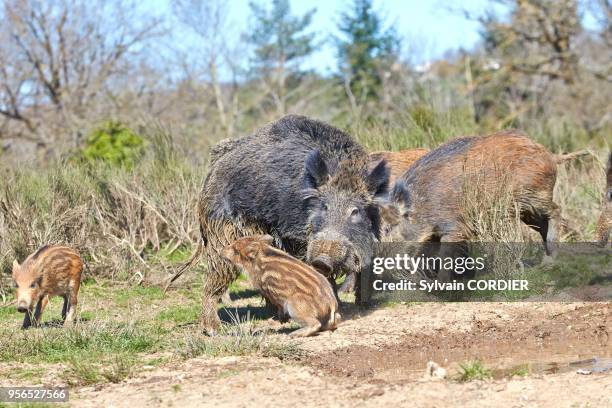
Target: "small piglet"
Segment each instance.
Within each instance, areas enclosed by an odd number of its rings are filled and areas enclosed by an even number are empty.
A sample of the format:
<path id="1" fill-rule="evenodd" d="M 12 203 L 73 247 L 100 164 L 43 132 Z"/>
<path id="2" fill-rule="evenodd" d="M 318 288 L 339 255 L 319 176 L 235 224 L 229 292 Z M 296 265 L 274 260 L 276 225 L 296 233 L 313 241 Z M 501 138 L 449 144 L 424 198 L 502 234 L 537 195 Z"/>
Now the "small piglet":
<path id="1" fill-rule="evenodd" d="M 246 272 L 252 285 L 270 302 L 276 307 L 281 320 L 287 316 L 298 322 L 302 328 L 291 333 L 291 336 L 311 336 L 319 331 L 328 330 L 335 330 L 340 319 L 337 301 L 331 286 L 324 276 L 320 274 L 308 265 L 272 246 L 273 238 L 268 235 L 255 235 L 239 239 L 230 245 L 224 248 L 222 256 Z"/>
<path id="2" fill-rule="evenodd" d="M 32 325 L 39 326 L 41 316 L 50 298 L 54 296 L 62 296 L 64 300 L 62 315 L 64 326 L 74 322 L 78 294 L 84 264 L 77 252 L 66 246 L 47 245 L 40 248 L 28 257 L 20 266 L 16 259 L 13 263 L 12 275 L 16 286 L 17 310 L 25 314 L 22 328 L 26 329 Z"/>

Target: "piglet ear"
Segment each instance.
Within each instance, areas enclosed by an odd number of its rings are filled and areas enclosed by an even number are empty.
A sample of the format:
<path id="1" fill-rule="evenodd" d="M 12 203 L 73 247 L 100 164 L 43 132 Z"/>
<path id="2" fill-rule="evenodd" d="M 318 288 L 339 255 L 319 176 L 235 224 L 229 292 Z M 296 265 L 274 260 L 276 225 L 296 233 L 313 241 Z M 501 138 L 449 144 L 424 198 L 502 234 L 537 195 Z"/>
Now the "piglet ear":
<path id="1" fill-rule="evenodd" d="M 12 275 L 15 276 L 19 270 L 20 266 L 16 259 L 15 261 L 14 259 L 12 266 Z"/>
<path id="2" fill-rule="evenodd" d="M 304 189 L 316 189 L 326 183 L 329 177 L 329 172 L 326 164 L 319 150 L 313 150 L 307 157 L 305 161 L 303 184 Z"/>
<path id="3" fill-rule="evenodd" d="M 386 194 L 388 190 L 389 180 L 389 170 L 387 166 L 386 160 L 383 159 L 371 170 L 366 179 L 367 184 L 369 192 L 375 197 Z"/>

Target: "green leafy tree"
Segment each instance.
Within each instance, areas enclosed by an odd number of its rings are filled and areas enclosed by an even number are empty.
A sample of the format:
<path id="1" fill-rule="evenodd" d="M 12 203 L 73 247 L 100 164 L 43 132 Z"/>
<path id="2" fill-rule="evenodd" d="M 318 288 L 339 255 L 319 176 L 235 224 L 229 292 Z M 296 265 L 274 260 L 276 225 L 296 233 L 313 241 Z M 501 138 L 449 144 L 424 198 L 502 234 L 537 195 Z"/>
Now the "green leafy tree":
<path id="1" fill-rule="evenodd" d="M 391 64 L 397 57 L 399 46 L 399 38 L 393 26 L 385 30 L 383 18 L 373 9 L 373 0 L 354 0 L 349 9 L 341 14 L 339 28 L 343 38 L 338 39 L 337 44 L 341 75 L 345 78 L 350 85 L 351 92 L 360 98 L 368 98 L 377 95 L 377 90 L 381 84 L 380 71 L 381 65 Z"/>
<path id="2" fill-rule="evenodd" d="M 86 140 L 86 144 L 82 152 L 82 157 L 87 161 L 103 161 L 118 166 L 132 167 L 144 153 L 144 139 L 128 127 L 118 122 L 111 121 L 105 124 L 91 133 Z"/>
<path id="3" fill-rule="evenodd" d="M 254 48 L 255 57 L 252 61 L 252 67 L 258 77 L 262 79 L 268 94 L 272 97 L 277 110 L 281 114 L 285 113 L 288 88 L 298 80 L 300 75 L 300 62 L 313 51 L 314 34 L 305 32 L 311 23 L 315 11 L 314 9 L 301 16 L 296 16 L 292 14 L 290 5 L 288 0 L 273 0 L 270 9 L 257 2 L 250 2 L 250 7 L 255 28 L 245 37 Z"/>

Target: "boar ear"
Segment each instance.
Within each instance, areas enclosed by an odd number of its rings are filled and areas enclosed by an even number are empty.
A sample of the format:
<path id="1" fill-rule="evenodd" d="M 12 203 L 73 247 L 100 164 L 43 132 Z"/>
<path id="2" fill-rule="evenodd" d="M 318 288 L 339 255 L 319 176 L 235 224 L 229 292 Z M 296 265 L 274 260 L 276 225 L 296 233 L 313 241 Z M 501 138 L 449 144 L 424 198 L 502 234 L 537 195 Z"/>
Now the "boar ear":
<path id="1" fill-rule="evenodd" d="M 257 243 L 253 242 L 247 246 L 243 249 L 242 253 L 248 260 L 253 261 L 255 260 L 261 248 Z"/>
<path id="2" fill-rule="evenodd" d="M 390 201 L 394 203 L 400 204 L 408 208 L 411 206 L 411 196 L 409 191 L 405 184 L 403 180 L 398 180 L 395 184 L 390 194 Z"/>
<path id="3" fill-rule="evenodd" d="M 319 150 L 313 150 L 308 156 L 305 161 L 304 176 L 303 183 L 304 189 L 316 189 L 325 183 L 330 175 L 326 164 Z"/>
<path id="4" fill-rule="evenodd" d="M 371 170 L 366 179 L 368 187 L 368 191 L 375 197 L 386 194 L 388 190 L 389 180 L 389 170 L 387 166 L 386 160 L 383 159 Z"/>
<path id="5" fill-rule="evenodd" d="M 18 270 L 19 270 L 20 266 L 17 260 L 14 260 L 12 266 L 12 271 L 14 275 Z"/>

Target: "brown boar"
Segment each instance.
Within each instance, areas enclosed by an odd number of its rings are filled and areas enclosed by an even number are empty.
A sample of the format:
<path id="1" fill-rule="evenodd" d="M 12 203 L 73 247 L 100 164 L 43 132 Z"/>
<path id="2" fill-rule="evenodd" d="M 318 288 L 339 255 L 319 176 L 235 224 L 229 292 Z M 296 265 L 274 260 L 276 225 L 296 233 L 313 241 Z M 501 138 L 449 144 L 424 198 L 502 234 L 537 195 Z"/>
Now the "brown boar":
<path id="1" fill-rule="evenodd" d="M 515 131 L 503 131 L 491 135 L 459 138 L 450 141 L 426 154 L 411 166 L 396 182 L 389 196 L 390 201 L 394 203 L 381 213 L 386 223 L 383 233 L 386 240 L 400 240 L 418 242 L 459 242 L 471 239 L 471 233 L 467 227 L 462 202 L 464 189 L 471 180 L 478 179 L 477 191 L 496 191 L 500 183 L 506 182 L 520 211 L 521 220 L 541 234 L 547 254 L 551 254 L 552 242 L 556 241 L 556 230 L 562 221 L 559 208 L 553 201 L 553 191 L 556 179 L 556 164 L 564 157 L 556 157 L 522 133 Z"/>
<path id="2" fill-rule="evenodd" d="M 65 326 L 73 322 L 76 317 L 77 296 L 80 286 L 83 263 L 78 253 L 66 246 L 47 245 L 40 248 L 28 257 L 20 266 L 16 259 L 13 263 L 12 274 L 16 288 L 17 310 L 25 314 L 22 328 L 26 329 L 32 325 L 36 326 L 40 325 L 40 318 L 50 298 L 54 296 L 60 296 L 64 298 L 64 303 L 62 311 L 62 318 Z"/>
<path id="3" fill-rule="evenodd" d="M 369 153 L 368 158 L 369 164 L 369 168 L 374 168 L 381 160 L 385 160 L 390 171 L 389 185 L 393 185 L 396 179 L 402 175 L 409 167 L 421 157 L 428 153 L 429 149 L 419 148 L 412 149 L 406 149 L 395 152 L 389 151 L 380 151 Z"/>
<path id="4" fill-rule="evenodd" d="M 273 237 L 269 235 L 256 235 L 242 238 L 227 246 L 222 252 L 222 256 L 233 264 L 245 271 L 251 283 L 277 310 L 279 318 L 283 321 L 287 316 L 298 322 L 303 327 L 291 333 L 291 336 L 311 336 L 319 331 L 328 330 L 335 330 L 339 321 L 338 304 L 332 288 L 326 278 L 311 267 L 286 253 L 272 246 Z"/>
<path id="5" fill-rule="evenodd" d="M 368 155 L 369 164 L 369 168 L 374 168 L 381 160 L 385 160 L 390 171 L 389 185 L 393 185 L 398 177 L 407 171 L 410 166 L 423 156 L 429 152 L 429 150 L 424 148 L 416 148 L 412 149 L 406 149 L 395 152 L 393 151 L 381 151 L 373 152 Z M 572 160 L 578 157 L 591 154 L 585 150 L 580 151 L 564 154 L 555 155 L 555 159 L 557 163 L 561 163 Z"/>
<path id="6" fill-rule="evenodd" d="M 606 182 L 606 189 L 604 195 L 604 200 L 602 204 L 602 211 L 598 221 L 596 234 L 598 242 L 603 246 L 610 242 L 610 237 L 612 229 L 612 152 L 610 152 L 608 158 Z"/>

